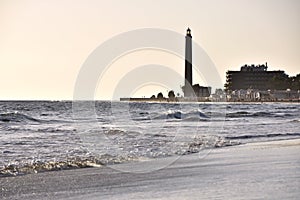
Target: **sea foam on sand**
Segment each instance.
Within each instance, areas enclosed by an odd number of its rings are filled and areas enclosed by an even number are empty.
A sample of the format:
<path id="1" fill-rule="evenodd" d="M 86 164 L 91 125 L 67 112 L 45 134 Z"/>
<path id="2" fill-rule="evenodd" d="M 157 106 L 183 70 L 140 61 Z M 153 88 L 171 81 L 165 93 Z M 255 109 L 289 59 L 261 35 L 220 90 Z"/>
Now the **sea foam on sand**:
<path id="1" fill-rule="evenodd" d="M 72 170 L 50 172 L 13 177 L 6 177 L 0 178 L 0 199 L 300 199 L 300 139 L 269 142 L 256 143 L 213 149 L 209 151 L 186 155 L 177 158 L 173 157 L 115 165 L 98 168 L 88 168 Z"/>

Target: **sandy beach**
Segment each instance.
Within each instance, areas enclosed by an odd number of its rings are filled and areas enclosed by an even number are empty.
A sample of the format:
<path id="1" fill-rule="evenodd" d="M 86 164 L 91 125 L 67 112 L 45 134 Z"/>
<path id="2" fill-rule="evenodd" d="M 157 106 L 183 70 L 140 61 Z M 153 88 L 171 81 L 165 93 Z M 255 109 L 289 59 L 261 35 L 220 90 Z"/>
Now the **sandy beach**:
<path id="1" fill-rule="evenodd" d="M 15 177 L 8 177 L 0 178 L 0 199 L 299 199 L 300 191 L 300 139 L 269 142 L 264 142 L 214 149 L 209 152 L 202 152 L 179 157 L 174 163 L 174 158 L 167 158 L 116 165 L 109 167 L 89 168 L 41 173 Z M 155 166 L 164 166 L 160 163 L 166 163 L 166 167 L 155 171 Z"/>

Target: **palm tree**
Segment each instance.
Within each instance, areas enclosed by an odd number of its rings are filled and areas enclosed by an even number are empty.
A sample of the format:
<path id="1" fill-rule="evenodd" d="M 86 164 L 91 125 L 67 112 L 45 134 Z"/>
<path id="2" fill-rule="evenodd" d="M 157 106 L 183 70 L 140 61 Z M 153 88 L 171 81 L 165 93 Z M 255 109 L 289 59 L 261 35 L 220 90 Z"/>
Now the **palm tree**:
<path id="1" fill-rule="evenodd" d="M 169 100 L 174 101 L 175 97 L 175 94 L 173 90 L 171 90 L 171 92 L 170 90 L 168 94 Z"/>
<path id="2" fill-rule="evenodd" d="M 162 93 L 161 92 L 157 94 L 157 99 L 163 100 L 162 99 L 164 98 Z"/>

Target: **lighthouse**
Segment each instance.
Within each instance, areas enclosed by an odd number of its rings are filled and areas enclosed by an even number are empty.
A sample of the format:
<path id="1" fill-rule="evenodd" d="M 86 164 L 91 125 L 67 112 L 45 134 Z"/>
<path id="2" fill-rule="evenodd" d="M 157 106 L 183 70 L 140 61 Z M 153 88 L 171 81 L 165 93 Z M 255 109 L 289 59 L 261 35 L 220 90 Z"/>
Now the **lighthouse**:
<path id="1" fill-rule="evenodd" d="M 188 28 L 186 33 L 185 48 L 185 70 L 184 93 L 184 97 L 192 97 L 194 93 L 192 87 L 193 82 L 192 79 L 192 37 L 190 28 Z"/>

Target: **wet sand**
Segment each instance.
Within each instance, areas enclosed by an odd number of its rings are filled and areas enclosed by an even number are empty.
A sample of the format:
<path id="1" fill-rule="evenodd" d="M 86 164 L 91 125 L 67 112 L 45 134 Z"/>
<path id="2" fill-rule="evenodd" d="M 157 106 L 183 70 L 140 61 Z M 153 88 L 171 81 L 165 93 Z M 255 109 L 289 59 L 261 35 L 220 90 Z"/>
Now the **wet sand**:
<path id="1" fill-rule="evenodd" d="M 122 199 L 299 199 L 300 195 L 300 139 L 257 143 L 221 148 L 179 157 L 176 161 L 173 157 L 140 162 L 115 165 L 111 167 L 90 168 L 50 172 L 14 177 L 0 177 L 0 199 Z"/>

